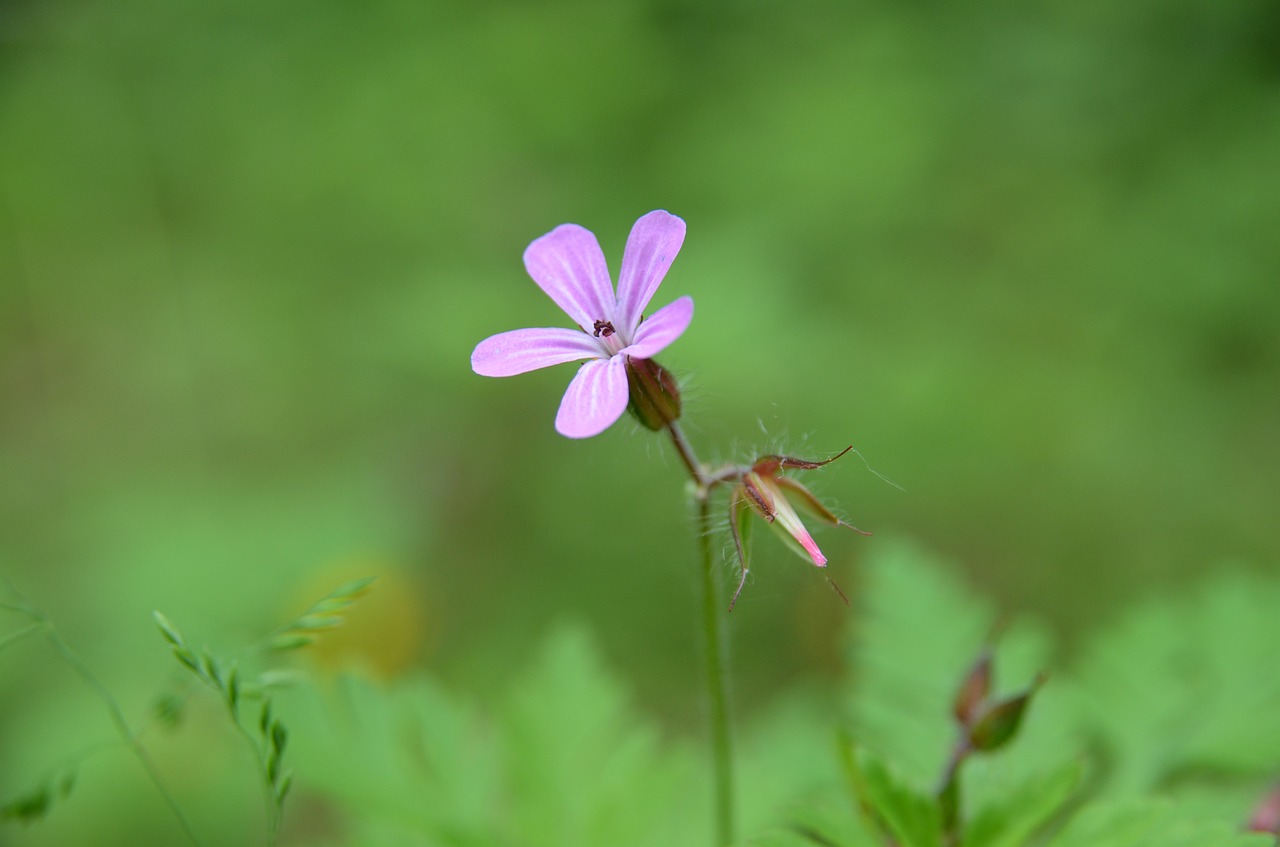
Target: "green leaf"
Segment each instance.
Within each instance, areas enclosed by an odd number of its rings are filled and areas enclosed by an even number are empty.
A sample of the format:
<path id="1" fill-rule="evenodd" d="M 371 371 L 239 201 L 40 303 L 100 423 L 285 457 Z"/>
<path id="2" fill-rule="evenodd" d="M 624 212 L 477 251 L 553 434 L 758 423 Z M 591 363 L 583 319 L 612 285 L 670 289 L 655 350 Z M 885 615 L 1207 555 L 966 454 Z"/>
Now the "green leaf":
<path id="1" fill-rule="evenodd" d="M 185 704 L 184 699 L 172 693 L 165 693 L 156 698 L 153 707 L 153 713 L 159 722 L 169 727 L 176 727 L 182 720 Z"/>
<path id="2" fill-rule="evenodd" d="M 256 677 L 255 686 L 259 692 L 275 689 L 287 688 L 297 685 L 305 680 L 305 676 L 294 670 L 274 670 L 263 672 Z"/>
<path id="3" fill-rule="evenodd" d="M 842 809 L 847 826 L 865 833 L 875 833 L 860 820 L 851 804 L 844 780 L 839 748 L 833 742 L 833 720 L 829 697 L 814 691 L 792 690 L 774 700 L 767 708 L 739 725 L 735 776 L 739 805 L 739 832 L 745 834 L 759 833 L 769 827 L 812 824 L 811 814 L 821 817 L 823 810 Z"/>
<path id="4" fill-rule="evenodd" d="M 1142 799 L 1094 804 L 1077 815 L 1059 835 L 1050 842 L 1050 847 L 1274 847 L 1275 835 L 1240 833 L 1238 825 L 1222 821 L 1196 820 L 1169 801 Z"/>
<path id="5" fill-rule="evenodd" d="M 283 807 L 284 802 L 293 785 L 293 774 L 290 772 L 284 774 L 278 783 L 278 786 L 275 791 L 275 799 L 277 807 Z"/>
<path id="6" fill-rule="evenodd" d="M 295 630 L 326 630 L 340 627 L 344 621 L 340 616 L 313 613 L 297 619 L 289 627 Z"/>
<path id="7" fill-rule="evenodd" d="M 288 736 L 287 729 L 278 721 L 272 724 L 270 736 L 271 749 L 278 754 L 283 754 L 287 742 Z"/>
<path id="8" fill-rule="evenodd" d="M 961 843 L 963 847 L 1021 847 L 1032 835 L 1065 807 L 1082 779 L 1083 767 L 1079 761 L 1069 761 L 1053 771 L 1014 787 L 1000 800 L 991 802 L 981 809 L 965 829 Z"/>
<path id="9" fill-rule="evenodd" d="M 1043 677 L 1037 677 L 1036 681 L 1024 692 L 997 702 L 979 716 L 975 724 L 969 731 L 970 742 L 975 750 L 986 753 L 993 752 L 1005 746 L 1015 737 L 1033 696 L 1043 681 Z"/>
<path id="10" fill-rule="evenodd" d="M 342 585 L 331 592 L 316 605 L 320 607 L 324 607 L 329 609 L 345 607 L 369 591 L 372 585 L 376 580 L 377 576 L 371 576 L 356 579 Z"/>
<path id="11" fill-rule="evenodd" d="M 177 660 L 199 676 L 203 676 L 204 672 L 199 662 L 194 653 L 184 647 L 174 647 L 173 651 Z"/>
<path id="12" fill-rule="evenodd" d="M 28 792 L 0 805 L 0 821 L 11 820 L 26 824 L 32 823 L 46 816 L 55 799 L 64 799 L 69 796 L 74 786 L 76 774 L 72 771 L 67 771 L 60 776 L 49 779 Z"/>
<path id="13" fill-rule="evenodd" d="M 867 814 L 897 843 L 905 847 L 940 847 L 942 840 L 942 829 L 937 801 L 933 796 L 910 787 L 887 767 L 874 753 L 855 744 L 847 751 L 846 758 L 849 780 L 858 799 Z"/>
<path id="14" fill-rule="evenodd" d="M 316 639 L 312 636 L 300 633 L 287 633 L 274 637 L 269 643 L 269 649 L 278 652 L 284 652 L 302 648 L 314 643 Z"/>
<path id="15" fill-rule="evenodd" d="M 28 637 L 46 629 L 47 625 L 44 621 L 38 621 L 27 626 L 4 635 L 0 637 L 0 651 Z"/>
<path id="16" fill-rule="evenodd" d="M 1280 585 L 1273 580 L 1228 573 L 1178 598 L 1152 601 L 1130 611 L 1088 643 L 1076 675 L 1081 689 L 1080 708 L 1108 750 L 1110 790 L 1131 793 L 1174 786 L 1199 772 L 1256 779 L 1273 772 L 1280 750 L 1280 674 L 1276 674 L 1275 645 L 1280 644 Z"/>
<path id="17" fill-rule="evenodd" d="M 288 708 L 294 737 L 289 746 L 293 768 L 306 775 L 308 788 L 342 810 L 352 829 L 351 843 L 362 843 L 359 833 L 380 833 L 380 843 L 430 843 L 472 845 L 501 843 L 493 833 L 502 817 L 493 811 L 504 807 L 502 761 L 493 729 L 479 719 L 479 710 L 452 697 L 424 675 L 383 686 L 345 675 L 325 692 L 301 685 L 275 695 Z"/>
<path id="18" fill-rule="evenodd" d="M 288 651 L 305 647 L 315 642 L 318 633 L 340 627 L 345 620 L 340 613 L 367 592 L 377 577 L 367 577 L 346 583 L 333 591 L 307 609 L 303 614 L 282 628 L 267 641 L 267 649 L 274 651 Z"/>
<path id="19" fill-rule="evenodd" d="M 845 699 L 852 736 L 887 760 L 913 784 L 935 786 L 957 741 L 956 699 L 977 662 L 989 648 L 993 651 L 992 679 L 1022 682 L 1049 668 L 1050 639 L 1043 627 L 1019 619 L 1000 629 L 991 605 L 974 597 L 952 569 L 911 544 L 878 542 L 867 567 L 867 580 L 858 598 L 863 611 L 854 622 L 848 640 L 849 683 Z M 1075 760 L 1083 746 L 1071 701 L 1055 678 L 1055 684 L 1038 693 L 1018 731 L 1018 741 L 992 755 L 974 756 L 963 765 L 960 817 L 1005 795 L 1011 787 Z"/>
<path id="20" fill-rule="evenodd" d="M 201 656 L 200 672 L 220 690 L 224 687 L 223 674 L 220 661 L 206 649 Z"/>
<path id="21" fill-rule="evenodd" d="M 786 826 L 773 829 L 747 842 L 750 847 L 883 847 L 883 842 L 868 830 L 864 822 L 856 817 L 847 804 L 835 805 L 808 804 L 791 810 L 790 821 Z"/>
<path id="22" fill-rule="evenodd" d="M 181 647 L 185 646 L 185 641 L 180 632 L 172 622 L 164 615 L 160 611 L 154 610 L 153 617 L 165 638 L 173 647 Z"/>
<path id="23" fill-rule="evenodd" d="M 46 815 L 52 802 L 52 793 L 49 786 L 43 785 L 28 793 L 3 804 L 0 808 L 0 820 L 14 820 L 24 823 L 29 823 L 42 818 Z"/>
<path id="24" fill-rule="evenodd" d="M 746 842 L 747 847 L 844 847 L 840 843 L 826 839 L 820 834 L 816 837 L 811 833 L 803 830 L 783 829 L 774 829 L 753 838 Z"/>
<path id="25" fill-rule="evenodd" d="M 686 757 L 672 759 L 654 728 L 636 714 L 618 680 L 606 669 L 586 632 L 577 628 L 563 628 L 552 635 L 529 670 L 516 684 L 502 715 L 500 731 L 506 747 L 510 797 L 510 831 L 504 840 L 548 847 L 593 847 L 597 845 L 659 845 L 693 843 L 682 817 L 674 813 L 691 789 Z M 700 809 L 697 824 L 706 819 Z"/>
<path id="26" fill-rule="evenodd" d="M 227 704 L 232 713 L 233 717 L 237 715 L 238 711 L 240 696 L 240 680 L 238 668 L 233 668 L 227 680 L 226 693 L 226 698 Z"/>
<path id="27" fill-rule="evenodd" d="M 662 742 L 653 727 L 639 715 L 583 631 L 565 628 L 548 640 L 530 665 L 485 712 L 444 692 L 438 685 L 422 675 L 383 688 L 346 676 L 329 695 L 302 686 L 273 698 L 290 715 L 290 765 L 307 778 L 309 790 L 326 795 L 349 823 L 352 843 L 423 843 L 478 847 L 512 843 L 528 847 L 664 847 L 707 842 L 710 831 L 704 761 L 676 742 Z"/>

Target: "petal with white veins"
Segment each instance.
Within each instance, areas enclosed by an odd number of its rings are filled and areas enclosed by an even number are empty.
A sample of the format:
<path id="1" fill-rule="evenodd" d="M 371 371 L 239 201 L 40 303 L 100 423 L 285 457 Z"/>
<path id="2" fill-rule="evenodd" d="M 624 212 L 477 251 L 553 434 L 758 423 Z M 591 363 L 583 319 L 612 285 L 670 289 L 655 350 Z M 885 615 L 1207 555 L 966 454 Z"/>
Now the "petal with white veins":
<path id="1" fill-rule="evenodd" d="M 580 331 L 563 328 L 530 328 L 499 333 L 480 342 L 473 352 L 471 359 L 473 369 L 477 374 L 493 377 L 505 377 L 584 358 L 598 358 L 606 354 L 594 339 Z"/>
<path id="2" fill-rule="evenodd" d="M 604 255 L 594 234 L 582 227 L 574 224 L 564 224 L 532 242 L 522 256 L 528 273 L 541 288 L 581 328 L 589 332 L 597 320 L 613 320 L 614 294 Z"/>
<path id="3" fill-rule="evenodd" d="M 641 315 L 656 291 L 681 247 L 685 236 L 686 226 L 682 219 L 662 210 L 656 210 L 641 217 L 633 227 L 627 241 L 618 281 L 617 298 L 618 310 L 614 316 L 617 329 L 627 337 L 635 330 Z"/>
<path id="4" fill-rule="evenodd" d="M 651 358 L 672 343 L 686 330 L 692 319 L 694 308 L 692 297 L 684 296 L 660 309 L 644 321 L 635 332 L 633 343 L 624 350 L 628 355 L 638 358 Z"/>
<path id="5" fill-rule="evenodd" d="M 625 357 L 619 355 L 607 360 L 594 360 L 583 365 L 567 388 L 558 412 L 555 425 L 558 432 L 570 438 L 587 438 L 601 433 L 616 421 L 626 409 L 628 398 L 628 386 L 625 368 Z"/>

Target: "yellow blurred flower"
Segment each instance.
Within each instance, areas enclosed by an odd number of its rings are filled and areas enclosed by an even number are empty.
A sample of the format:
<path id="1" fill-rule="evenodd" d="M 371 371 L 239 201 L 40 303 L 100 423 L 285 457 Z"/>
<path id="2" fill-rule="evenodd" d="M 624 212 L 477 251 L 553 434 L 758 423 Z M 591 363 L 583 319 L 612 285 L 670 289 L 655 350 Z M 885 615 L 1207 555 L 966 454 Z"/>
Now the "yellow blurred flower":
<path id="1" fill-rule="evenodd" d="M 383 679 L 396 677 L 427 656 L 434 645 L 438 625 L 425 580 L 383 557 L 360 556 L 341 560 L 322 568 L 302 584 L 290 602 L 289 611 L 294 618 L 335 588 L 357 579 L 376 577 L 368 591 L 342 613 L 343 625 L 321 633 L 318 639 L 299 652 L 318 667 L 332 671 L 361 670 Z"/>

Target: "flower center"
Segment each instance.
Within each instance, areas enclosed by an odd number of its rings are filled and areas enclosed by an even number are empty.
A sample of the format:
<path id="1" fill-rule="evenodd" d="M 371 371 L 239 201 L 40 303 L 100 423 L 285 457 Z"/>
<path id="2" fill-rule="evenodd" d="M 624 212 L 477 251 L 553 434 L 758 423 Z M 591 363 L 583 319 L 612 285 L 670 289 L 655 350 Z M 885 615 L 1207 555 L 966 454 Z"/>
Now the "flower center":
<path id="1" fill-rule="evenodd" d="M 593 337 L 599 339 L 601 346 L 609 356 L 617 355 L 628 344 L 610 320 L 598 319 L 593 324 Z"/>

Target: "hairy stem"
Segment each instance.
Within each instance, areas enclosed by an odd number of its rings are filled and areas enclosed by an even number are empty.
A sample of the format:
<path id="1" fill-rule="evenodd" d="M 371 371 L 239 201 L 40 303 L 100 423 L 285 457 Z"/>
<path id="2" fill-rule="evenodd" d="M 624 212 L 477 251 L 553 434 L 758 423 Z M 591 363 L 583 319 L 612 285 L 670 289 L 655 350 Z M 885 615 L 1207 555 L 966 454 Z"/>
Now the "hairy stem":
<path id="1" fill-rule="evenodd" d="M 675 447 L 686 468 L 694 481 L 701 489 L 708 485 L 705 470 L 697 460 L 689 443 L 676 422 L 672 421 L 666 425 L 672 438 Z"/>
<path id="2" fill-rule="evenodd" d="M 735 841 L 734 811 L 733 760 L 729 715 L 726 634 L 723 618 L 720 574 L 715 565 L 711 531 L 708 491 L 701 487 L 698 492 L 698 528 L 701 545 L 702 567 L 702 603 L 706 678 L 712 741 L 716 846 L 722 847 Z"/>
<path id="3" fill-rule="evenodd" d="M 667 424 L 673 443 L 696 487 L 697 529 L 700 542 L 703 632 L 706 680 L 712 748 L 715 836 L 715 847 L 724 847 L 735 841 L 733 757 L 729 712 L 727 655 L 727 632 L 723 620 L 721 575 L 715 565 L 710 512 L 710 489 L 727 478 L 722 475 L 709 473 L 698 461 L 689 443 L 676 423 L 672 421 Z"/>

